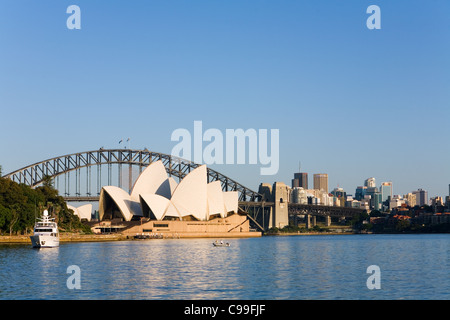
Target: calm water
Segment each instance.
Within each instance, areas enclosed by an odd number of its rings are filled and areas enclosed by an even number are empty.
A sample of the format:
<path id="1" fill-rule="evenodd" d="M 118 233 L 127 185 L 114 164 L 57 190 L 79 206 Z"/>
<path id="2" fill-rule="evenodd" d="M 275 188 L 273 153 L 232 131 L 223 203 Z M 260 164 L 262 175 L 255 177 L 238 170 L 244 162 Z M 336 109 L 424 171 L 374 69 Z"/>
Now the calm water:
<path id="1" fill-rule="evenodd" d="M 366 235 L 265 237 L 253 239 L 229 239 L 231 247 L 213 248 L 211 239 L 150 240 L 97 243 L 68 243 L 52 249 L 33 249 L 28 245 L 0 245 L 0 299 L 187 299 L 409 299 L 450 299 L 450 235 Z M 369 275 L 366 271 L 369 265 L 379 265 L 381 272 L 381 289 L 369 290 L 365 284 Z M 81 289 L 68 289 L 66 282 L 69 276 L 66 269 L 72 265 L 78 265 L 81 271 Z"/>

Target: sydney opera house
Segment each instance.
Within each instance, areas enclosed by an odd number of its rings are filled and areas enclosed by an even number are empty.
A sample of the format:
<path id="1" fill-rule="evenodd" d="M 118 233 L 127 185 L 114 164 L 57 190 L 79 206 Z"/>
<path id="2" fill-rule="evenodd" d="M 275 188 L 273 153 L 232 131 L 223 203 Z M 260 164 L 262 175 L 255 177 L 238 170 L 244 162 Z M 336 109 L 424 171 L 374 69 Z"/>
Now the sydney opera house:
<path id="1" fill-rule="evenodd" d="M 72 210 L 74 215 L 78 216 L 81 221 L 85 220 L 86 221 L 91 221 L 92 207 L 92 205 L 91 204 L 87 204 L 79 207 L 75 207 L 70 205 L 67 205 L 68 209 Z"/>
<path id="2" fill-rule="evenodd" d="M 101 189 L 99 204 L 99 212 L 100 224 L 110 221 L 121 221 L 124 227 L 122 233 L 129 235 L 146 233 L 151 234 L 157 233 L 181 237 L 258 236 L 256 232 L 250 232 L 248 220 L 246 214 L 240 213 L 238 206 L 238 193 L 234 191 L 223 192 L 220 181 L 208 182 L 207 169 L 206 165 L 199 166 L 188 174 L 178 183 L 171 177 L 167 175 L 165 167 L 161 161 L 156 161 L 149 165 L 140 175 L 136 181 L 130 193 L 116 186 L 106 186 Z"/>

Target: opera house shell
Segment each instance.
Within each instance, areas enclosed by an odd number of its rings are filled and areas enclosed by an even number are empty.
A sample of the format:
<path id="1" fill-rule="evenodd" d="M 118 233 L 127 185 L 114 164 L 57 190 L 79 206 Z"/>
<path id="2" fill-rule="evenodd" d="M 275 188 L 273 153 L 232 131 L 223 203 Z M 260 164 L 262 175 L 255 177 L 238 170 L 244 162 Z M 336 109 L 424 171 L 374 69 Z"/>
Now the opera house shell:
<path id="1" fill-rule="evenodd" d="M 70 205 L 67 205 L 68 209 L 70 209 L 74 211 L 72 212 L 80 218 L 80 220 L 84 220 L 91 221 L 92 207 L 92 205 L 91 204 L 87 204 L 79 207 L 75 207 Z"/>
<path id="2" fill-rule="evenodd" d="M 223 192 L 220 181 L 207 182 L 207 170 L 206 165 L 199 166 L 184 177 L 178 184 L 172 177 L 168 177 L 162 161 L 156 161 L 149 165 L 140 175 L 129 193 L 120 188 L 113 186 L 106 186 L 102 188 L 100 196 L 99 207 L 100 220 L 106 220 L 118 218 L 128 221 L 141 217 L 145 217 L 154 220 L 190 220 L 205 221 L 219 217 L 224 218 L 233 213 L 238 213 L 238 195 L 237 191 Z"/>

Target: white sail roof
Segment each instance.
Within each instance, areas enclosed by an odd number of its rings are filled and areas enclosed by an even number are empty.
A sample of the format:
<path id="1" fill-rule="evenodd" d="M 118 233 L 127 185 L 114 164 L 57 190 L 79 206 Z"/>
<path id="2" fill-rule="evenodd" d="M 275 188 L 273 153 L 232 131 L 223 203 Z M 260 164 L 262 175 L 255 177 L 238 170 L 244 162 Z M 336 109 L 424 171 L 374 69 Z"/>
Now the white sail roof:
<path id="1" fill-rule="evenodd" d="M 226 213 L 223 194 L 222 190 L 221 183 L 220 181 L 215 181 L 208 184 L 207 187 L 208 210 L 208 217 L 215 214 L 219 214 L 223 219 L 226 215 Z"/>
<path id="2" fill-rule="evenodd" d="M 91 220 L 92 210 L 92 204 L 87 204 L 79 207 L 75 207 L 70 205 L 67 205 L 68 209 L 69 209 L 73 210 L 75 215 L 77 215 L 80 219 L 85 219 L 89 221 Z"/>
<path id="3" fill-rule="evenodd" d="M 132 189 L 131 194 L 131 198 L 139 200 L 139 194 L 155 194 L 164 182 L 168 179 L 165 167 L 161 161 L 157 161 L 150 164 L 140 175 L 136 181 Z"/>
<path id="4" fill-rule="evenodd" d="M 232 213 L 237 213 L 238 211 L 238 192 L 236 191 L 229 191 L 227 192 L 223 192 L 223 196 L 226 210 L 227 213 L 234 212 Z"/>
<path id="5" fill-rule="evenodd" d="M 205 164 L 195 169 L 187 175 L 180 182 L 174 191 L 171 201 L 177 208 L 180 207 L 184 208 L 189 214 L 200 220 L 206 220 L 208 211 L 207 204 L 207 169 Z M 183 216 L 183 213 L 179 213 Z"/>
<path id="6" fill-rule="evenodd" d="M 142 206 L 142 201 L 144 201 L 153 213 L 153 214 L 157 220 L 161 220 L 163 217 L 170 203 L 170 200 L 162 196 L 155 194 L 141 194 L 140 196 L 141 200 L 141 204 Z"/>
<path id="7" fill-rule="evenodd" d="M 113 200 L 125 220 L 129 221 L 135 215 L 140 216 L 144 215 L 159 220 L 166 218 L 177 218 L 182 219 L 187 216 L 191 216 L 199 220 L 208 220 L 210 216 L 218 214 L 222 217 L 226 217 L 229 212 L 238 213 L 238 192 L 223 192 L 221 188 L 221 181 L 215 181 L 207 184 L 207 170 L 206 165 L 199 166 L 188 174 L 177 184 L 173 177 L 168 177 L 162 161 L 156 161 L 144 170 L 137 180 L 130 194 L 117 187 L 111 186 L 103 187 L 100 197 L 100 220 L 104 216 L 107 205 L 107 195 Z"/>
<path id="8" fill-rule="evenodd" d="M 130 211 L 130 207 L 131 201 L 130 196 L 127 192 L 122 189 L 115 186 L 104 186 L 101 191 L 99 205 L 99 211 L 100 219 L 102 219 L 105 213 L 105 207 L 107 204 L 105 203 L 106 199 L 105 193 L 107 193 L 114 202 L 119 209 L 125 221 L 130 221 L 133 215 L 134 214 Z"/>

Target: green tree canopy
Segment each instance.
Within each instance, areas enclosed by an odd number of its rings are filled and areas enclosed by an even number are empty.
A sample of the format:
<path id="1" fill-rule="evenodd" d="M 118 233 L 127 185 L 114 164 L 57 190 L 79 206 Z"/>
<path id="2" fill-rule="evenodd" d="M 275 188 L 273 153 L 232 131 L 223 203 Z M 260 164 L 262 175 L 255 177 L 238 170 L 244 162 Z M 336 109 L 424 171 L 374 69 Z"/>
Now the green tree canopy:
<path id="1" fill-rule="evenodd" d="M 52 217 L 56 218 L 60 230 L 76 232 L 79 231 L 90 232 L 89 228 L 80 222 L 79 217 L 73 214 L 73 212 L 67 208 L 67 204 L 54 188 L 51 179 L 46 179 L 43 185 L 34 189 L 24 184 L 19 184 L 9 179 L 0 177 L 0 233 L 20 234 L 23 233 L 27 234 L 32 232 L 36 218 L 39 217 L 44 209 L 48 210 Z"/>

